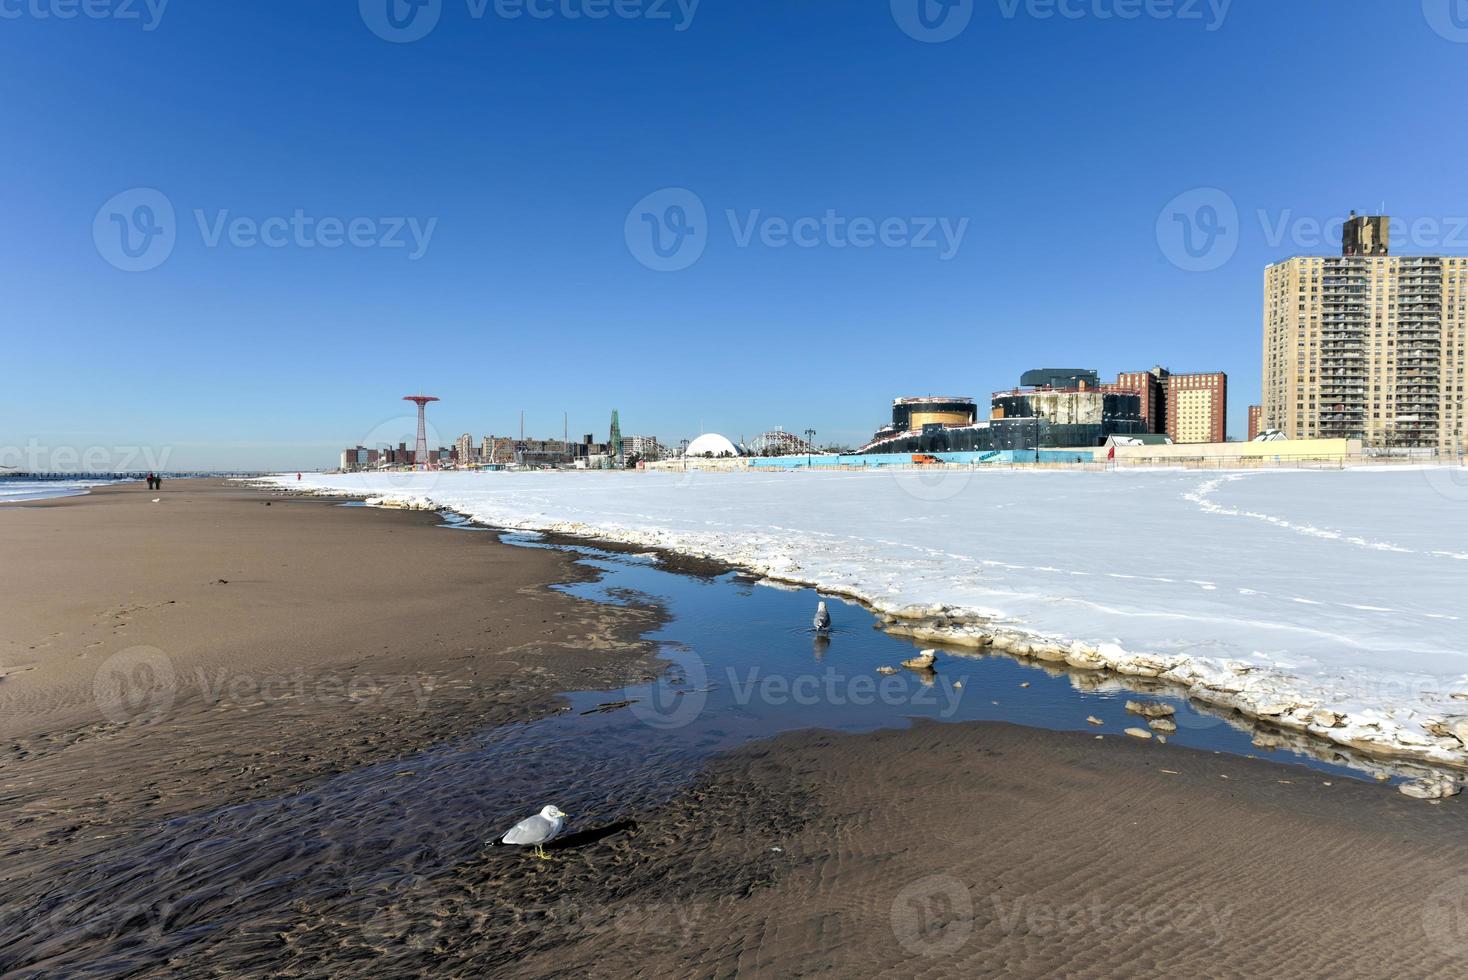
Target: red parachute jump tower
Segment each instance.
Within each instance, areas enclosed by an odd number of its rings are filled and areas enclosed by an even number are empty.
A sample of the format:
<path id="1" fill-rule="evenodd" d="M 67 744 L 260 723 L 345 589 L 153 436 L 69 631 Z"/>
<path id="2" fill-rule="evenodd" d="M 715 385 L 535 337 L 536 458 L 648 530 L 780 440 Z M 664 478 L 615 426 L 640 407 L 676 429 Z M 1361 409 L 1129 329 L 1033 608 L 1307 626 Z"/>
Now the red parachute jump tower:
<path id="1" fill-rule="evenodd" d="M 422 470 L 431 469 L 429 458 L 426 431 L 425 408 L 428 403 L 441 400 L 435 396 L 414 395 L 404 396 L 404 400 L 416 403 L 418 412 L 417 423 L 417 435 L 414 458 L 416 469 Z"/>

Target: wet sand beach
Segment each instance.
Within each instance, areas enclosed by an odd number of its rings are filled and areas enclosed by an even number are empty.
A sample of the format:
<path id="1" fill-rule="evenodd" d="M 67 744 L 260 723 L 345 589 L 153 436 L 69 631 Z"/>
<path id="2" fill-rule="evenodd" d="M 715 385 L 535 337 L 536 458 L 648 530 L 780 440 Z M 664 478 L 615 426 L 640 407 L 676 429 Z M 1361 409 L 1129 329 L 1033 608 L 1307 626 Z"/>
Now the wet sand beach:
<path id="1" fill-rule="evenodd" d="M 62 858 L 86 860 L 179 815 L 301 791 L 336 773 L 402 757 L 463 734 L 553 712 L 561 689 L 624 685 L 630 672 L 655 670 L 648 645 L 637 638 L 657 620 L 655 610 L 583 603 L 546 587 L 588 576 L 559 553 L 502 547 L 485 536 L 442 532 L 432 514 L 364 511 L 313 499 L 265 495 L 222 481 L 168 480 L 160 493 L 135 484 L 0 509 L 0 595 L 0 833 L 3 837 L 4 934 L 33 912 L 25 896 L 44 891 L 36 876 Z"/>
<path id="2" fill-rule="evenodd" d="M 1461 798 L 1430 804 L 1332 774 L 1106 734 L 1042 731 L 998 723 L 934 724 L 858 736 L 799 731 L 725 753 L 660 799 L 630 802 L 616 820 L 574 823 L 547 863 L 522 852 L 443 843 L 447 813 L 476 802 L 432 793 L 472 766 L 508 765 L 533 784 L 569 780 L 581 759 L 514 755 L 514 724 L 565 710 L 559 691 L 619 689 L 657 667 L 646 634 L 664 614 L 642 603 L 593 603 L 549 588 L 593 574 L 560 551 L 507 547 L 488 534 L 442 531 L 434 514 L 341 508 L 335 501 L 261 493 L 220 481 L 167 481 L 161 494 L 130 486 L 1 510 L 0 827 L 4 832 L 0 969 L 23 975 L 662 975 L 1115 975 L 1119 974 L 1436 975 L 1460 972 L 1468 957 L 1468 835 Z M 261 835 L 253 860 L 211 858 L 212 842 Z M 377 793 L 349 824 L 339 804 L 358 775 Z M 577 791 L 615 806 L 614 773 L 594 770 Z M 435 747 L 461 744 L 495 732 L 479 755 L 435 764 Z M 351 865 L 354 877 L 330 888 L 331 869 Z M 148 873 L 170 875 L 167 895 L 150 888 Z"/>

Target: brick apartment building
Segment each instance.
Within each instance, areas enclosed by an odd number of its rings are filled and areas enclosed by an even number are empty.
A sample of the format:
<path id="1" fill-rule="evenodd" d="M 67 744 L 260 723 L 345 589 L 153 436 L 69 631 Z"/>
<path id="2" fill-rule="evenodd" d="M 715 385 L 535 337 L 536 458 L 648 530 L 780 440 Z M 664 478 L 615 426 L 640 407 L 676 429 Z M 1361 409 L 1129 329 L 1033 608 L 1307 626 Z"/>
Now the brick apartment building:
<path id="1" fill-rule="evenodd" d="M 1166 434 L 1175 444 L 1226 442 L 1227 375 L 1222 372 L 1194 374 L 1175 374 L 1159 365 L 1148 371 L 1119 373 L 1116 383 L 1102 386 L 1104 390 L 1137 393 L 1142 400 L 1142 416 L 1148 432 Z"/>

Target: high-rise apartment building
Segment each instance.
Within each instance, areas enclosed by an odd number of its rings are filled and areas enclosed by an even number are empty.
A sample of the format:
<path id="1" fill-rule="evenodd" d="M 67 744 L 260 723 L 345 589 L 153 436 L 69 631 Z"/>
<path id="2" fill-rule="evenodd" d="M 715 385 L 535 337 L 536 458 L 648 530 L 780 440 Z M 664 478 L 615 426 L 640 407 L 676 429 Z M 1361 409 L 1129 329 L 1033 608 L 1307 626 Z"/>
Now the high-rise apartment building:
<path id="1" fill-rule="evenodd" d="M 1176 444 L 1195 443 L 1220 443 L 1226 441 L 1227 375 L 1222 372 L 1197 374 L 1170 374 L 1167 379 L 1166 408 L 1166 433 Z"/>
<path id="2" fill-rule="evenodd" d="M 1465 343 L 1468 339 L 1468 257 L 1390 255 L 1388 217 L 1353 217 L 1346 227 L 1340 257 L 1294 257 L 1268 267 L 1265 271 L 1262 428 L 1280 430 L 1289 438 L 1362 438 L 1369 447 L 1457 450 L 1463 438 Z"/>
<path id="3" fill-rule="evenodd" d="M 1148 433 L 1162 433 L 1166 431 L 1166 394 L 1169 371 L 1159 366 L 1148 371 L 1120 373 L 1114 386 L 1104 386 L 1119 391 L 1133 391 L 1141 395 L 1141 414 Z"/>
<path id="4" fill-rule="evenodd" d="M 1250 405 L 1248 408 L 1248 430 L 1247 439 L 1251 442 L 1256 439 L 1262 430 L 1261 420 L 1262 418 L 1262 406 L 1258 405 Z"/>
<path id="5" fill-rule="evenodd" d="M 468 432 L 459 437 L 455 444 L 455 458 L 459 466 L 468 466 L 476 461 L 473 439 Z"/>
<path id="6" fill-rule="evenodd" d="M 639 435 L 622 436 L 624 453 L 628 457 L 635 456 L 644 461 L 655 461 L 663 458 L 663 448 L 656 437 Z"/>
<path id="7" fill-rule="evenodd" d="M 1141 398 L 1142 414 L 1147 432 L 1165 434 L 1175 443 L 1202 443 L 1226 441 L 1227 375 L 1221 372 L 1197 374 L 1175 374 L 1158 365 L 1149 371 L 1120 373 L 1115 383 L 1102 386 L 1104 390 L 1136 392 Z"/>

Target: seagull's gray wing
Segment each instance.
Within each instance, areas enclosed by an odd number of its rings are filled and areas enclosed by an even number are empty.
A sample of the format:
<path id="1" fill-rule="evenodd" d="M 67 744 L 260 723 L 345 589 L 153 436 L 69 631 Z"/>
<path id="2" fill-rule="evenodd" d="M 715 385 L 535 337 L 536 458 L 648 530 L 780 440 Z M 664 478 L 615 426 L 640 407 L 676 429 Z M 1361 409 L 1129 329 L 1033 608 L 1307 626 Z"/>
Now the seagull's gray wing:
<path id="1" fill-rule="evenodd" d="M 518 823 L 502 836 L 501 842 L 506 844 L 521 845 L 533 845 L 545 843 L 556 837 L 564 823 L 559 820 L 550 820 L 538 814 Z"/>

